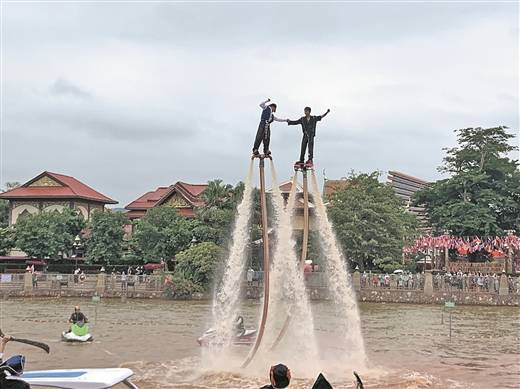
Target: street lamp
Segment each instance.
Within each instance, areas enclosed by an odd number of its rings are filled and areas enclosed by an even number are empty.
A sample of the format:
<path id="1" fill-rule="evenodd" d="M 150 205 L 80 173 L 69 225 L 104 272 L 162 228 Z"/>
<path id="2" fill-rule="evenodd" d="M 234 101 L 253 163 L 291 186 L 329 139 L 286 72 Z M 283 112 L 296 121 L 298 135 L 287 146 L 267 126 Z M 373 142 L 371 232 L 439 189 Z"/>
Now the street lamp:
<path id="1" fill-rule="evenodd" d="M 195 236 L 193 236 L 191 242 L 190 241 L 190 246 L 193 246 L 197 244 L 198 242 L 198 241 Z"/>

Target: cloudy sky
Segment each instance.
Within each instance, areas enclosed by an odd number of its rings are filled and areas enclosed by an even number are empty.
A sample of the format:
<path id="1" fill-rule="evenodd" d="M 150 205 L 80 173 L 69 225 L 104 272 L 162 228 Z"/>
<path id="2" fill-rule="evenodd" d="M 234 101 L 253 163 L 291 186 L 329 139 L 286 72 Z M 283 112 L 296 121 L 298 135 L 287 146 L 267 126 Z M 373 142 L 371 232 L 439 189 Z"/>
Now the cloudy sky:
<path id="1" fill-rule="evenodd" d="M 260 113 L 259 102 L 268 97 L 278 102 L 278 116 L 296 119 L 309 104 L 317 115 L 330 107 L 331 113 L 318 127 L 315 162 L 321 175 L 324 168 L 329 179 L 343 177 L 350 171 L 397 170 L 426 179 L 439 178 L 436 168 L 441 163 L 443 147 L 454 145 L 453 129 L 464 127 L 506 125 L 518 132 L 519 42 L 519 11 L 517 3 L 260 3 L 40 3 L 2 3 L 2 104 L 1 183 L 27 180 L 44 170 L 73 175 L 124 205 L 146 191 L 181 180 L 200 183 L 219 177 L 232 184 L 244 178 Z M 272 148 L 280 178 L 289 178 L 293 162 L 298 158 L 301 129 L 276 122 L 272 127 Z"/>

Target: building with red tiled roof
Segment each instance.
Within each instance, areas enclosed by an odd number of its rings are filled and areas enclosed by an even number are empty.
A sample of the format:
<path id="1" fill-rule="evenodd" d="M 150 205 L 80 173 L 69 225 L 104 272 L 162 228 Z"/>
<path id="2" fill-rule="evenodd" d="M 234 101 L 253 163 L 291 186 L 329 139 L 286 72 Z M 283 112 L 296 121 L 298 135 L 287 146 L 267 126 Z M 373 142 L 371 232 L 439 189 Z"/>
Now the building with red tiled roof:
<path id="1" fill-rule="evenodd" d="M 296 202 L 294 206 L 295 210 L 292 221 L 294 230 L 303 230 L 304 222 L 303 223 L 304 200 L 303 186 L 298 182 L 296 183 L 295 194 Z M 292 189 L 292 181 L 289 180 L 279 184 L 279 188 L 283 198 L 286 205 Z M 309 188 L 309 205 L 310 227 L 311 231 L 315 229 L 314 216 L 314 209 L 313 198 Z M 268 195 L 272 193 L 272 188 L 267 191 Z"/>
<path id="2" fill-rule="evenodd" d="M 44 211 L 62 210 L 65 207 L 70 207 L 79 210 L 86 220 L 90 219 L 91 213 L 95 210 L 104 210 L 106 204 L 118 204 L 116 201 L 104 195 L 73 177 L 61 174 L 45 171 L 22 185 L 18 187 L 2 193 L 0 193 L 0 199 L 4 199 L 9 201 L 9 225 L 15 224 L 19 217 Z"/>
<path id="3" fill-rule="evenodd" d="M 202 199 L 202 195 L 208 185 L 206 184 L 191 184 L 179 181 L 173 185 L 166 187 L 159 187 L 153 191 L 148 192 L 138 198 L 130 203 L 124 208 L 128 210 L 127 215 L 130 219 L 138 219 L 144 216 L 149 209 L 160 206 L 170 206 L 176 208 L 183 217 L 195 217 L 195 209 L 204 205 L 204 201 Z"/>

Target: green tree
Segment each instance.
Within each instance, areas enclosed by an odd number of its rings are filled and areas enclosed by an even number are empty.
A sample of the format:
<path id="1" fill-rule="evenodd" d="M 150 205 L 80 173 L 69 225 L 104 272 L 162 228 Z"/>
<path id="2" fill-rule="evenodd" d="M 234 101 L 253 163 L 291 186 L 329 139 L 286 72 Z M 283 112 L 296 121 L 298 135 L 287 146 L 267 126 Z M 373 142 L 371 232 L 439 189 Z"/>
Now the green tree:
<path id="1" fill-rule="evenodd" d="M 222 209 L 214 207 L 209 208 L 204 208 L 196 211 L 196 219 L 198 223 L 193 223 L 193 236 L 200 242 L 212 242 L 219 245 L 223 245 L 230 239 L 232 224 L 234 220 L 234 211 L 230 209 Z"/>
<path id="2" fill-rule="evenodd" d="M 357 264 L 362 270 L 366 268 L 378 268 L 384 271 L 391 271 L 401 266 L 402 254 L 402 249 L 406 241 L 412 237 L 415 231 L 416 223 L 415 217 L 406 211 L 401 199 L 395 195 L 392 188 L 378 181 L 379 173 L 375 172 L 370 174 L 351 174 L 349 178 L 349 184 L 344 188 L 337 191 L 330 199 L 329 213 L 334 226 L 337 237 L 349 259 Z"/>
<path id="3" fill-rule="evenodd" d="M 130 245 L 134 251 L 133 256 L 151 262 L 159 262 L 161 259 L 166 260 L 172 259 L 175 255 L 189 246 L 193 237 L 194 228 L 198 225 L 197 221 L 188 219 L 180 216 L 175 208 L 165 206 L 150 209 L 135 225 L 134 233 Z"/>
<path id="4" fill-rule="evenodd" d="M 0 199 L 0 228 L 7 227 L 9 223 L 9 201 L 7 200 Z M 5 191 L 11 190 L 16 188 L 20 186 L 20 182 L 7 182 L 5 186 Z"/>
<path id="5" fill-rule="evenodd" d="M 130 222 L 125 214 L 120 212 L 104 211 L 106 212 L 96 211 L 92 215 L 89 225 L 90 233 L 86 243 L 86 253 L 89 262 L 95 263 L 112 264 L 117 263 L 121 260 L 123 252 L 123 248 L 124 226 Z"/>
<path id="6" fill-rule="evenodd" d="M 220 247 L 210 242 L 206 242 L 204 243 L 196 244 L 176 255 L 176 261 L 175 276 L 188 281 L 204 290 L 207 290 L 211 284 L 213 275 L 217 264 L 222 257 L 223 251 Z"/>
<path id="7" fill-rule="evenodd" d="M 509 144 L 514 135 L 507 132 L 507 127 L 500 126 L 491 128 L 468 128 L 456 130 L 458 146 L 447 150 L 443 165 L 438 169 L 451 177 L 436 182 L 416 194 L 414 200 L 415 204 L 424 206 L 430 222 L 438 234 L 448 229 L 452 234 L 460 236 L 471 236 L 504 235 L 507 229 L 520 230 L 520 174 L 518 161 L 510 159 L 507 155 L 518 148 Z"/>
<path id="8" fill-rule="evenodd" d="M 196 239 L 200 242 L 212 242 L 218 245 L 225 245 L 229 240 L 234 219 L 236 207 L 242 199 L 245 187 L 244 182 L 239 182 L 234 188 L 230 185 L 224 185 L 221 180 L 209 181 L 208 187 L 203 194 L 205 205 L 196 211 L 196 218 L 199 223 L 195 223 L 193 233 Z"/>
<path id="9" fill-rule="evenodd" d="M 7 255 L 14 246 L 15 245 L 15 241 L 14 230 L 11 228 L 6 228 L 0 228 L 0 255 Z"/>
<path id="10" fill-rule="evenodd" d="M 220 178 L 212 181 L 208 182 L 208 186 L 205 190 L 202 195 L 202 199 L 204 200 L 205 206 L 211 208 L 211 207 L 224 208 L 232 207 L 233 201 L 233 189 L 232 185 L 228 184 L 223 184 L 223 182 Z"/>
<path id="11" fill-rule="evenodd" d="M 6 200 L 0 199 L 0 228 L 3 228 L 8 226 L 9 222 L 9 202 Z"/>
<path id="12" fill-rule="evenodd" d="M 86 225 L 80 213 L 75 210 L 65 207 L 62 212 L 57 211 L 43 212 L 25 217 L 18 220 L 15 227 L 15 238 L 16 246 L 25 252 L 31 257 L 56 259 L 68 254 L 72 251 L 74 239 Z"/>

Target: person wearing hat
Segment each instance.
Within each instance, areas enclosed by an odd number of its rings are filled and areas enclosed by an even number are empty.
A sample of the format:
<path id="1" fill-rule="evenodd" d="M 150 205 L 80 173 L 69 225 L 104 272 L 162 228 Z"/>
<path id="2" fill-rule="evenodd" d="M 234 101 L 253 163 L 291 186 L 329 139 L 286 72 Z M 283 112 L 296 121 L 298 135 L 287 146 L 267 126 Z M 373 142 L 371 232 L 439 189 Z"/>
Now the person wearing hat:
<path id="1" fill-rule="evenodd" d="M 326 116 L 330 112 L 330 108 L 322 115 L 315 116 L 311 116 L 311 107 L 304 107 L 304 116 L 297 120 L 289 120 L 287 125 L 301 125 L 302 129 L 303 135 L 301 146 L 300 158 L 295 164 L 295 166 L 303 167 L 304 163 L 305 154 L 308 146 L 308 159 L 305 165 L 308 169 L 313 167 L 313 161 L 314 139 L 316 132 L 316 128 L 317 122 Z"/>
<path id="2" fill-rule="evenodd" d="M 274 114 L 277 108 L 277 104 L 268 98 L 266 101 L 260 103 L 260 107 L 262 108 L 262 112 L 260 121 L 256 135 L 253 148 L 253 157 L 260 157 L 259 149 L 261 142 L 263 145 L 264 155 L 268 157 L 271 153 L 269 149 L 270 137 L 270 125 L 273 121 L 284 122 L 289 122 L 289 119 L 281 119 L 277 118 Z"/>
<path id="3" fill-rule="evenodd" d="M 270 379 L 271 385 L 266 385 L 259 389 L 266 389 L 285 388 L 289 385 L 291 377 L 291 373 L 288 367 L 282 364 L 277 364 L 279 365 L 272 366 L 270 370 Z"/>

